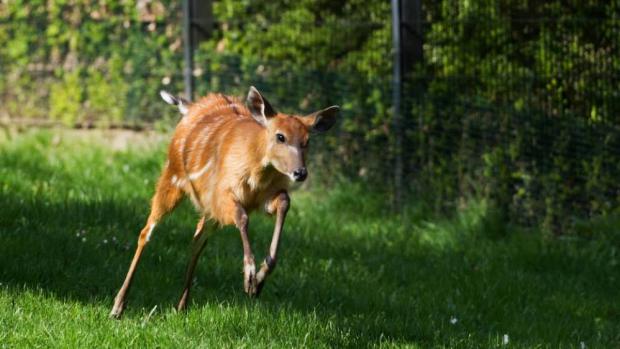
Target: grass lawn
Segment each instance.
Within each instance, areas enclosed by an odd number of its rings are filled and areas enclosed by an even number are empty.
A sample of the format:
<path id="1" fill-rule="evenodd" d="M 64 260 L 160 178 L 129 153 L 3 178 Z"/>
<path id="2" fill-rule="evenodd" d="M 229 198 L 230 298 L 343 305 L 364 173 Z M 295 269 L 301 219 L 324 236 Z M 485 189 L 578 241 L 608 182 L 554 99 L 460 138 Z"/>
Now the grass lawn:
<path id="1" fill-rule="evenodd" d="M 227 228 L 212 237 L 200 261 L 189 312 L 181 314 L 172 310 L 179 298 L 197 213 L 185 202 L 155 230 L 141 263 L 128 300 L 128 308 L 121 321 L 107 319 L 116 292 L 121 285 L 147 215 L 149 199 L 164 159 L 165 141 L 150 142 L 128 137 L 121 145 L 96 132 L 80 135 L 64 131 L 34 131 L 0 137 L 0 347 L 73 347 L 77 348 L 156 347 L 421 347 L 477 348 L 500 347 L 531 347 L 620 348 L 620 220 L 611 218 L 578 224 L 580 233 L 557 238 L 505 225 L 491 214 L 483 202 L 475 202 L 447 217 L 430 214 L 421 203 L 411 203 L 404 218 L 389 214 L 380 197 L 360 185 L 344 184 L 329 188 L 312 187 L 294 192 L 281 246 L 279 264 L 259 299 L 248 299 L 242 291 L 242 251 L 238 231 Z M 249 222 L 255 259 L 260 261 L 267 250 L 273 226 L 272 219 L 256 213 Z"/>

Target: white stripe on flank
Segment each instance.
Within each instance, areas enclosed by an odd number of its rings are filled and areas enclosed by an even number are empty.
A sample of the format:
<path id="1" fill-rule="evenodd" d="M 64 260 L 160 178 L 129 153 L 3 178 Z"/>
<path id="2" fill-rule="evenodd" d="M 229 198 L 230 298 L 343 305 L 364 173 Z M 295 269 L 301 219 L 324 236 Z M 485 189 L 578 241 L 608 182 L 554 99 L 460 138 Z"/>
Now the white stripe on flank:
<path id="1" fill-rule="evenodd" d="M 175 175 L 173 175 L 173 177 L 171 179 L 171 183 L 175 186 L 179 188 L 181 188 L 185 185 L 186 181 L 187 180 L 183 178 L 179 178 Z"/>
<path id="2" fill-rule="evenodd" d="M 191 180 L 193 180 L 197 179 L 207 172 L 210 168 L 212 164 L 211 160 L 209 160 L 205 165 L 204 167 L 197 171 L 189 174 L 188 178 Z"/>

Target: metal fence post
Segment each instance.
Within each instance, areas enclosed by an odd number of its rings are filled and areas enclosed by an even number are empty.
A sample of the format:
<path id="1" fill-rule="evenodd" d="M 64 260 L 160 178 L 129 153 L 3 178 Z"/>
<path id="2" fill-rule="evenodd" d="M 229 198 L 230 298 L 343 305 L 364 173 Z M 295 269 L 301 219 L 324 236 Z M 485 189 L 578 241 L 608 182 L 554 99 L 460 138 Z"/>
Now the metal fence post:
<path id="1" fill-rule="evenodd" d="M 185 94 L 186 98 L 192 100 L 194 90 L 193 63 L 194 41 L 192 37 L 192 0 L 183 0 L 183 30 L 184 52 L 184 78 Z"/>
<path id="2" fill-rule="evenodd" d="M 421 0 L 392 0 L 392 22 L 393 52 L 394 56 L 393 67 L 393 108 L 394 112 L 393 119 L 394 149 L 394 182 L 393 203 L 396 210 L 402 210 L 405 189 L 403 182 L 405 178 L 404 167 L 404 128 L 406 127 L 405 116 L 411 112 L 412 103 L 403 103 L 403 96 L 412 96 L 414 91 L 413 77 L 414 64 L 422 62 L 423 57 L 422 34 L 422 11 Z M 421 89 L 415 86 L 416 93 L 421 93 Z"/>
<path id="3" fill-rule="evenodd" d="M 402 207 L 402 195 L 403 187 L 402 183 L 403 177 L 402 130 L 401 98 L 402 96 L 402 79 L 401 66 L 402 62 L 401 49 L 401 31 L 400 0 L 391 0 L 392 12 L 392 26 L 393 48 L 393 89 L 392 93 L 393 101 L 393 116 L 394 148 L 394 177 L 393 200 L 394 207 L 398 212 Z"/>

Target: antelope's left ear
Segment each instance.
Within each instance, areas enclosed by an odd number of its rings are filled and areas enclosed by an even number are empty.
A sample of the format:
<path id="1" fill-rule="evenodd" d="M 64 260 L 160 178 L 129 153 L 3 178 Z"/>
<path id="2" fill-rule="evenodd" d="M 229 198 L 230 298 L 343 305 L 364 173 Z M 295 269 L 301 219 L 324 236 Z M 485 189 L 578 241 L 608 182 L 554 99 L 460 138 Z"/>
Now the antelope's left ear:
<path id="1" fill-rule="evenodd" d="M 335 123 L 340 109 L 339 106 L 331 106 L 324 109 L 303 117 L 301 118 L 304 123 L 309 129 L 311 131 L 320 133 L 329 130 Z"/>
<path id="2" fill-rule="evenodd" d="M 247 97 L 246 104 L 253 118 L 262 125 L 265 126 L 267 125 L 267 120 L 277 114 L 266 98 L 262 96 L 260 92 L 253 86 L 251 86 Z"/>

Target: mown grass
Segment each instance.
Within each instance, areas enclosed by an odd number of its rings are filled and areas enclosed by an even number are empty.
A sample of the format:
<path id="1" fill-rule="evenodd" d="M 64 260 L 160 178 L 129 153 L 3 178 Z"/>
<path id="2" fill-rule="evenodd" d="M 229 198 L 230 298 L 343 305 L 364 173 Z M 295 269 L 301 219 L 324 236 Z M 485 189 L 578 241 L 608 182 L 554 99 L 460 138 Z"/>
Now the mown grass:
<path id="1" fill-rule="evenodd" d="M 402 218 L 389 213 L 380 195 L 357 184 L 343 184 L 330 188 L 312 188 L 295 192 L 282 243 L 280 262 L 259 300 L 248 299 L 242 292 L 242 251 L 237 231 L 227 228 L 210 239 L 198 270 L 190 311 L 179 315 L 172 309 L 179 296 L 197 214 L 186 202 L 155 231 L 141 263 L 129 300 L 129 308 L 120 322 L 107 317 L 135 247 L 136 238 L 148 212 L 148 202 L 164 156 L 165 144 L 144 144 L 114 151 L 102 136 L 77 137 L 61 131 L 34 132 L 6 137 L 0 141 L 0 347 L 346 347 L 577 347 L 620 347 L 619 219 L 608 218 L 578 224 L 581 234 L 555 238 L 505 225 L 483 202 L 474 202 L 448 218 L 429 214 L 422 203 L 412 203 Z M 271 239 L 271 219 L 255 214 L 250 222 L 254 253 L 260 261 Z"/>

